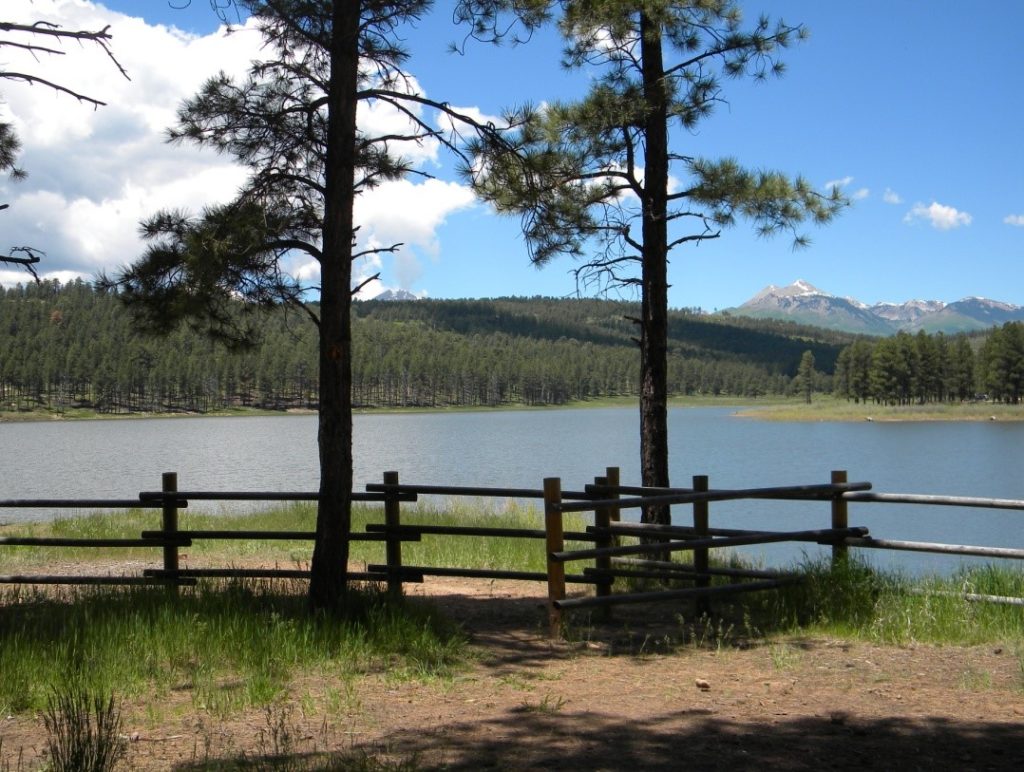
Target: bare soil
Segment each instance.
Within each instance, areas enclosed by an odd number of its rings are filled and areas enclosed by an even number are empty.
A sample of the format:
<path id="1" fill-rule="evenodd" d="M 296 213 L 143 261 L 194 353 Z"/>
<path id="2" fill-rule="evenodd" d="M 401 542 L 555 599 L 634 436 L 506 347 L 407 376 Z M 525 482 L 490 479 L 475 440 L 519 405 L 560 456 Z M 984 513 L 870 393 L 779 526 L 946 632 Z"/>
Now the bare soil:
<path id="1" fill-rule="evenodd" d="M 425 596 L 466 628 L 474 655 L 471 666 L 452 680 L 408 683 L 386 672 L 368 674 L 349 686 L 310 676 L 297 677 L 289 701 L 271 709 L 221 718 L 195 709 L 187 691 L 172 694 L 164 705 L 125 705 L 129 769 L 212 770 L 242 759 L 275 755 L 283 762 L 311 761 L 326 752 L 344 752 L 350 760 L 366 755 L 385 763 L 409 762 L 416 769 L 485 770 L 700 770 L 770 768 L 777 770 L 896 769 L 1018 770 L 1024 767 L 1024 678 L 1021 652 L 995 647 L 882 646 L 845 640 L 791 639 L 768 643 L 729 636 L 721 646 L 709 636 L 678 646 L 667 642 L 681 631 L 677 610 L 663 606 L 625 607 L 609 623 L 577 619 L 568 642 L 548 639 L 542 585 L 442 579 L 412 588 L 409 594 Z M 40 765 L 45 736 L 39 716 L 0 717 L 0 769 L 16 769 L 20 750 L 24 769 Z M 336 756 L 332 765 L 312 768 L 346 769 Z"/>

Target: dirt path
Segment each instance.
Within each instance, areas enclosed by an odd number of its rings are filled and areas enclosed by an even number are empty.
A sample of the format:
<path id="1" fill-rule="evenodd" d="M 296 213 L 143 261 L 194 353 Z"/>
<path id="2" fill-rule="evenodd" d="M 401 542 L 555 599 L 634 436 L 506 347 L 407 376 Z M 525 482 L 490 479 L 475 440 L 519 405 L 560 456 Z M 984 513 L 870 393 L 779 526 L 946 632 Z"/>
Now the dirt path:
<path id="1" fill-rule="evenodd" d="M 392 761 L 415 759 L 416 769 L 523 770 L 815 769 L 992 770 L 1024 769 L 1024 677 L 1021 652 L 1001 649 L 919 646 L 893 647 L 815 639 L 708 649 L 689 645 L 669 651 L 663 646 L 664 634 L 678 624 L 669 612 L 659 621 L 650 608 L 622 614 L 611 624 L 574 626 L 575 643 L 553 643 L 546 638 L 540 586 L 439 580 L 411 590 L 426 595 L 467 628 L 477 660 L 452 682 L 410 683 L 376 672 L 348 686 L 310 677 L 294 684 L 295 703 L 222 721 L 192 710 L 189 694 L 174 694 L 154 727 L 145 705 L 128 706 L 129 766 L 133 769 L 211 769 L 244 753 L 282 753 L 294 759 L 306 753 L 342 750 Z M 43 743 L 41 721 L 19 716 L 0 721 L 4 756 L 22 747 L 27 758 L 36 759 Z"/>

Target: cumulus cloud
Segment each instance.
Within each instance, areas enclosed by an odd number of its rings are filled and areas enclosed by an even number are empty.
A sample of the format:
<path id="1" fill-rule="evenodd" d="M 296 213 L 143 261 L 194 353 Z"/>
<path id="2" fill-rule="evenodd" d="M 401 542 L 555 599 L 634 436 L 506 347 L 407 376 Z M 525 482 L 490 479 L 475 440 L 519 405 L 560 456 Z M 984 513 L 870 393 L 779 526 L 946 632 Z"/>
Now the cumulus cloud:
<path id="1" fill-rule="evenodd" d="M 921 203 L 916 203 L 905 216 L 903 221 L 911 223 L 921 220 L 929 222 L 932 227 L 941 230 L 949 230 L 964 226 L 970 225 L 973 218 L 969 213 L 962 212 L 951 206 L 941 204 L 936 201 L 927 206 Z"/>
<path id="2" fill-rule="evenodd" d="M 47 279 L 92 278 L 97 271 L 114 269 L 136 258 L 141 251 L 137 222 L 160 208 L 201 209 L 204 205 L 230 199 L 243 179 L 243 172 L 227 159 L 195 148 L 167 146 L 163 131 L 174 121 L 176 107 L 218 69 L 241 76 L 260 51 L 261 36 L 246 27 L 228 38 L 218 34 L 200 37 L 162 26 L 155 26 L 84 0 L 15 0 L 4 5 L 4 20 L 27 24 L 44 18 L 66 29 L 101 29 L 109 25 L 113 38 L 113 51 L 132 79 L 126 80 L 100 49 L 66 41 L 63 56 L 18 59 L 19 51 L 5 48 L 8 68 L 32 72 L 108 103 L 97 110 L 44 87 L 4 81 L 0 120 L 11 121 L 24 146 L 18 162 L 30 175 L 24 182 L 0 181 L 0 199 L 12 207 L 3 213 L 4 239 L 1 249 L 26 243 L 46 253 L 38 272 Z M 25 274 L 0 275 L 3 284 L 25 280 Z"/>
<path id="3" fill-rule="evenodd" d="M 436 260 L 441 249 L 437 231 L 451 214 L 472 206 L 475 201 L 473 193 L 465 185 L 433 179 L 416 184 L 409 180 L 398 180 L 385 183 L 359 197 L 356 202 L 354 216 L 359 228 L 359 249 L 380 249 L 402 244 L 401 250 L 395 253 L 394 266 L 401 288 L 408 289 L 422 274 L 421 254 Z M 369 265 L 356 265 L 355 275 L 366 277 L 380 269 L 380 254 L 369 256 Z"/>
<path id="4" fill-rule="evenodd" d="M 1003 221 L 1006 224 L 1020 227 L 1024 227 L 1024 214 L 1018 214 L 1014 215 L 1012 214 L 1005 217 Z"/>
<path id="5" fill-rule="evenodd" d="M 246 174 L 228 158 L 187 145 L 167 145 L 164 131 L 174 123 L 176 108 L 218 70 L 243 79 L 252 60 L 261 58 L 263 41 L 253 26 L 244 26 L 227 37 L 222 31 L 202 37 L 109 10 L 92 0 L 3 0 L 3 20 L 24 23 L 45 19 L 69 29 L 101 29 L 110 24 L 114 52 L 132 79 L 126 81 L 101 50 L 68 43 L 67 55 L 15 62 L 18 51 L 5 50 L 5 66 L 39 73 L 108 103 L 97 110 L 41 87 L 1 81 L 0 120 L 12 122 L 24 146 L 18 162 L 30 175 L 19 184 L 0 177 L 0 201 L 12 206 L 0 214 L 2 249 L 29 244 L 46 253 L 38 272 L 45 278 L 90 280 L 99 271 L 114 271 L 138 257 L 143 249 L 137 223 L 163 207 L 198 212 L 205 206 L 231 200 Z M 403 282 L 414 281 L 420 270 L 418 256 L 436 257 L 441 250 L 436 232 L 449 214 L 472 205 L 473 197 L 466 187 L 437 180 L 388 182 L 360 197 L 356 214 L 361 248 L 405 242 L 413 252 L 398 263 Z M 376 136 L 407 132 L 409 119 L 385 103 L 362 106 L 358 116 L 361 129 Z M 414 164 L 438 164 L 439 143 L 429 140 L 393 148 Z M 299 254 L 286 267 L 303 282 L 317 283 L 320 266 Z M 27 280 L 24 271 L 0 271 L 0 284 L 9 285 Z M 357 269 L 365 279 L 383 267 L 378 260 L 363 259 Z M 460 109 L 482 119 L 491 119 L 469 107 Z M 409 87 L 419 91 L 420 85 L 410 78 Z"/>
<path id="6" fill-rule="evenodd" d="M 903 200 L 901 196 L 890 188 L 886 188 L 883 194 L 883 201 L 888 204 L 895 205 L 903 204 Z"/>
<path id="7" fill-rule="evenodd" d="M 851 194 L 851 198 L 854 200 L 864 200 L 870 196 L 870 188 L 863 187 L 858 189 Z"/>

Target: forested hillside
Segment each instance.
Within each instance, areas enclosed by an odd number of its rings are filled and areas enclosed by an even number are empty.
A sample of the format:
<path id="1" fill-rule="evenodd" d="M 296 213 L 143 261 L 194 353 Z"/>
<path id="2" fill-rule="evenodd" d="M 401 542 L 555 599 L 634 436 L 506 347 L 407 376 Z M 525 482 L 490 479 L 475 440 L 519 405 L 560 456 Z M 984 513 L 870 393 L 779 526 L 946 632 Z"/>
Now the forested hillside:
<path id="1" fill-rule="evenodd" d="M 266 322 L 260 347 L 235 354 L 184 328 L 165 338 L 145 337 L 134 330 L 130 316 L 117 297 L 81 282 L 64 285 L 52 281 L 0 290 L 0 410 L 89 408 L 109 413 L 207 411 L 240 406 L 279 409 L 316 406 L 317 343 L 314 327 L 298 314 L 274 313 Z M 468 301 L 358 302 L 354 309 L 354 400 L 362 407 L 541 405 L 637 393 L 638 366 L 633 317 L 639 312 L 635 304 L 601 300 L 533 298 Z M 843 344 L 852 338 L 787 324 L 716 321 L 679 310 L 671 318 L 670 390 L 676 394 L 751 396 L 790 393 L 802 352 L 812 350 L 818 370 L 830 374 Z"/>

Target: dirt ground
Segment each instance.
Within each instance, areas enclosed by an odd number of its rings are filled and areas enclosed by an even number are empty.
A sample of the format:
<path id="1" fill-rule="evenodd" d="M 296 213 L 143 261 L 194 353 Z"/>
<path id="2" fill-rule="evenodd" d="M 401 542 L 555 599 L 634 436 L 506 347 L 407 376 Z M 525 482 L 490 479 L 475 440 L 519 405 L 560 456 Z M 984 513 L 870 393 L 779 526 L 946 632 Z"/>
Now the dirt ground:
<path id="1" fill-rule="evenodd" d="M 611 623 L 575 623 L 570 643 L 547 639 L 542 585 L 443 579 L 412 588 L 409 594 L 424 594 L 465 627 L 476 655 L 471 666 L 453 680 L 413 684 L 374 672 L 347 686 L 311 679 L 294 683 L 295 703 L 223 719 L 194 711 L 188 694 L 172 694 L 155 724 L 151 706 L 125 705 L 128 769 L 190 770 L 213 769 L 241 758 L 274 754 L 293 762 L 327 750 L 421 769 L 478 770 L 731 770 L 763 767 L 778 770 L 1018 770 L 1024 768 L 1024 676 L 1020 652 L 994 647 L 883 646 L 819 639 L 764 643 L 731 639 L 731 645 L 665 647 L 665 633 L 680 630 L 672 609 L 646 606 L 623 609 Z M 19 750 L 24 770 L 39 767 L 44 734 L 40 718 L 0 716 L 1 769 L 17 769 Z"/>

